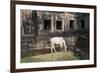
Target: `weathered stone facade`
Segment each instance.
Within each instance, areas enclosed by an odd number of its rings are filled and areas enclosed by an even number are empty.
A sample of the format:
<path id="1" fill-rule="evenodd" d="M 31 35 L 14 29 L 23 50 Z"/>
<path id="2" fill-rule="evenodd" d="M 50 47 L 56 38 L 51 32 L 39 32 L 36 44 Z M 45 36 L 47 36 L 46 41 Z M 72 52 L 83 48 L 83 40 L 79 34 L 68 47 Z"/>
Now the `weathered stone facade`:
<path id="1" fill-rule="evenodd" d="M 75 38 L 76 39 L 77 39 L 77 35 L 78 33 L 76 32 L 81 31 L 85 32 L 84 31 L 87 33 L 89 32 L 89 14 L 87 13 L 82 13 L 66 12 L 55 12 L 51 11 L 53 12 L 47 11 L 39 11 L 25 10 L 21 10 L 21 28 L 22 42 L 21 40 L 22 44 L 22 48 L 26 46 L 23 46 L 24 44 L 28 46 L 26 48 L 34 47 L 30 49 L 32 49 L 37 47 L 40 48 L 45 46 L 46 47 L 50 46 L 51 45 L 47 43 L 49 43 L 49 40 L 51 37 L 60 36 L 64 37 L 66 40 L 69 36 L 70 37 L 74 36 Z M 76 42 L 75 40 L 74 43 Z M 25 40 L 26 38 L 26 42 Z M 32 45 L 33 44 L 35 45 Z"/>
<path id="2" fill-rule="evenodd" d="M 21 13 L 22 17 L 21 15 L 22 19 L 22 34 L 26 33 L 25 32 L 25 30 L 28 30 L 26 31 L 32 34 L 34 34 L 34 31 L 38 33 L 36 34 L 42 34 L 46 32 L 52 33 L 57 32 L 62 32 L 67 31 L 65 32 L 69 31 L 74 30 L 72 31 L 79 30 L 87 30 L 88 32 L 89 28 L 89 14 L 87 13 L 80 13 L 64 12 L 58 12 L 42 11 L 36 11 L 26 10 L 22 10 Z M 26 29 L 25 28 L 26 25 Z M 38 31 L 35 31 L 36 30 Z"/>

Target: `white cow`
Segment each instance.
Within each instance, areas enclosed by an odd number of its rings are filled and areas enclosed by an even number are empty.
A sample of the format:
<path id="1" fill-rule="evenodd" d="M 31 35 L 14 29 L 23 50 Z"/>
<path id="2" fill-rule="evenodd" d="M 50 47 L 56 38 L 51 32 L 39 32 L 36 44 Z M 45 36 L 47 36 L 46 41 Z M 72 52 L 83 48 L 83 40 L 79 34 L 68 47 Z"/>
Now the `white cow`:
<path id="1" fill-rule="evenodd" d="M 63 37 L 53 37 L 50 39 L 51 47 L 51 51 L 53 54 L 53 49 L 56 53 L 55 44 L 59 44 L 61 48 L 63 48 L 63 46 L 66 53 L 67 49 L 66 43 Z"/>

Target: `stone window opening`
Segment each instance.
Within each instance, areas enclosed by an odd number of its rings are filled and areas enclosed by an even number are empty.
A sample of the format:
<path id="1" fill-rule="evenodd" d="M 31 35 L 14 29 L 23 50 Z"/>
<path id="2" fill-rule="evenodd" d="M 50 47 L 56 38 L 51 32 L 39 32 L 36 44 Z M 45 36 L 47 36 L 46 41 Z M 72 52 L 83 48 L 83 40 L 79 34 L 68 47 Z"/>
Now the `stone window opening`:
<path id="1" fill-rule="evenodd" d="M 74 20 L 70 20 L 70 29 L 73 29 L 74 27 Z"/>
<path id="2" fill-rule="evenodd" d="M 62 21 L 56 21 L 56 30 L 62 30 Z"/>
<path id="3" fill-rule="evenodd" d="M 46 30 L 50 30 L 51 28 L 51 20 L 44 20 L 44 29 Z"/>

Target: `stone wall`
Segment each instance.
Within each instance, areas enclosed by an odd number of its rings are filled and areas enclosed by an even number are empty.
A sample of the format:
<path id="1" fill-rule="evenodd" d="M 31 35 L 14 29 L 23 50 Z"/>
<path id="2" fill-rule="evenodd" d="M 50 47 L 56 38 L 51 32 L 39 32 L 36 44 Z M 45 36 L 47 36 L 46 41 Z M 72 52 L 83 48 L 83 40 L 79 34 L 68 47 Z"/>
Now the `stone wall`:
<path id="1" fill-rule="evenodd" d="M 21 47 L 23 50 L 27 50 L 38 49 L 50 48 L 50 41 L 49 41 L 51 37 L 56 37 L 56 36 L 60 37 L 64 37 L 65 41 L 66 39 L 66 44 L 72 45 L 72 44 L 76 45 L 78 35 L 79 35 L 77 31 L 89 31 L 89 14 L 87 13 L 81 13 L 65 12 L 57 12 L 43 11 L 39 11 L 25 10 L 21 10 Z M 72 39 L 71 41 L 72 37 L 74 37 L 74 42 Z M 70 41 L 68 41 L 68 38 L 70 38 Z M 87 34 L 89 33 L 87 32 L 86 32 Z M 89 37 L 88 35 L 87 37 Z"/>

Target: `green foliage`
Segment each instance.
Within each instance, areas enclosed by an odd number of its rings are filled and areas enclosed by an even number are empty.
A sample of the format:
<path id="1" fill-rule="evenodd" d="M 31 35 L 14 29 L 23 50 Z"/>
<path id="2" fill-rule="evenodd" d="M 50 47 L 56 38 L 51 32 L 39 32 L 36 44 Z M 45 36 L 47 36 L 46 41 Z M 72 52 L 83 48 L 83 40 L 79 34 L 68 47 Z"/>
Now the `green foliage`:
<path id="1" fill-rule="evenodd" d="M 77 42 L 77 46 L 80 48 L 88 48 L 89 46 L 89 36 L 88 32 L 84 31 L 79 31 L 78 34 Z"/>

